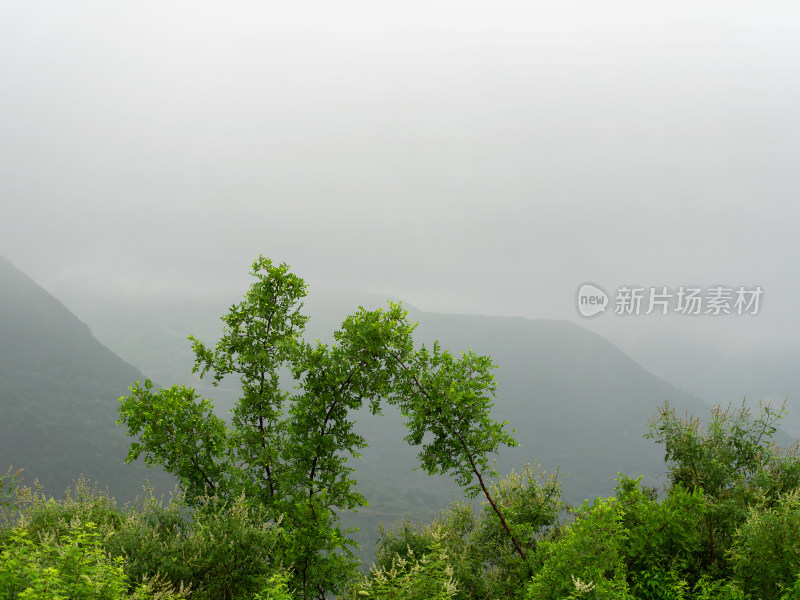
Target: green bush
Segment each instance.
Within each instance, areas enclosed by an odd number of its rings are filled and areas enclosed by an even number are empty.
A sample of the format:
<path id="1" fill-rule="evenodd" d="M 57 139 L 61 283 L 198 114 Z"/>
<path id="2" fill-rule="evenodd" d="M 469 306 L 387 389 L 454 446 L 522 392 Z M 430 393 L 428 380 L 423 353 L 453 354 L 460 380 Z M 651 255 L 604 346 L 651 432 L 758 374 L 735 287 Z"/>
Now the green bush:
<path id="1" fill-rule="evenodd" d="M 0 506 L 8 506 L 12 508 L 16 508 L 16 497 L 20 490 L 20 484 L 23 479 L 20 475 L 24 469 L 20 469 L 12 473 L 13 466 L 10 466 L 5 475 L 0 476 Z"/>
<path id="2" fill-rule="evenodd" d="M 157 597 L 179 597 L 190 592 L 193 599 L 204 600 L 217 598 L 251 600 L 257 595 L 276 600 L 286 597 L 288 573 L 283 569 L 276 547 L 285 530 L 266 519 L 260 507 L 252 507 L 241 497 L 228 504 L 215 497 L 204 497 L 196 509 L 190 509 L 177 491 L 166 505 L 156 499 L 149 487 L 135 507 L 117 508 L 113 498 L 82 478 L 59 500 L 49 498 L 38 488 L 22 505 L 13 526 L 0 529 L 0 547 L 17 567 L 5 569 L 5 582 L 17 592 L 22 584 L 57 595 L 61 593 L 65 573 L 72 579 L 88 577 L 92 582 L 114 580 L 119 586 L 108 593 L 114 598 L 134 593 L 138 599 L 154 593 Z M 74 563 L 54 564 L 54 559 L 73 547 L 91 549 L 92 554 L 82 557 L 78 571 L 64 571 Z M 91 532 L 77 531 L 76 527 L 89 527 Z M 77 536 L 82 536 L 74 545 L 70 541 Z"/>
<path id="3" fill-rule="evenodd" d="M 280 586 L 273 585 L 276 574 L 284 574 L 277 547 L 280 536 L 284 533 L 282 528 L 269 523 L 260 508 L 249 506 L 243 496 L 230 504 L 222 502 L 216 497 L 205 497 L 194 511 L 189 511 L 180 495 L 174 496 L 166 507 L 151 495 L 140 504 L 137 510 L 129 511 L 119 529 L 105 543 L 115 555 L 126 557 L 126 571 L 134 582 L 142 582 L 158 573 L 175 586 L 192 585 L 192 598 L 202 599 L 231 598 L 251 599 L 254 594 L 268 590 L 274 595 Z"/>
<path id="4" fill-rule="evenodd" d="M 123 596 L 128 591 L 121 560 L 111 560 L 103 550 L 94 523 L 80 523 L 76 520 L 72 522 L 67 532 L 58 538 L 52 535 L 35 542 L 25 528 L 16 528 L 0 555 L 0 585 L 4 598 L 45 599 L 68 598 L 72 599 L 91 598 L 114 600 Z"/>
<path id="5" fill-rule="evenodd" d="M 103 547 L 97 524 L 72 519 L 65 534 L 58 537 L 52 534 L 42 536 L 35 542 L 26 527 L 15 527 L 11 533 L 9 541 L 0 552 L 0 599 L 6 600 L 174 600 L 187 597 L 184 589 L 174 593 L 172 586 L 155 579 L 144 582 L 130 592 L 128 578 L 124 571 L 124 560 L 120 557 L 112 558 Z"/>
<path id="6" fill-rule="evenodd" d="M 779 421 L 786 413 L 786 405 L 776 410 L 765 404 L 755 417 L 743 403 L 740 409 L 713 407 L 710 422 L 703 428 L 699 417 L 680 418 L 668 404 L 659 407 L 658 414 L 651 422 L 647 437 L 664 444 L 671 486 L 681 486 L 691 491 L 701 488 L 705 499 L 704 517 L 699 526 L 703 541 L 693 552 L 699 563 L 693 578 L 698 581 L 704 574 L 716 580 L 728 580 L 734 575 L 729 558 L 736 530 L 749 518 L 751 507 L 771 506 L 783 495 L 800 486 L 800 458 L 797 447 L 781 448 L 772 440 Z"/>
<path id="7" fill-rule="evenodd" d="M 700 564 L 696 554 L 703 541 L 700 527 L 703 522 L 706 500 L 700 488 L 690 492 L 679 485 L 672 487 L 666 496 L 659 500 L 654 490 L 642 487 L 639 480 L 620 476 L 616 491 L 616 497 L 622 511 L 621 526 L 626 533 L 626 540 L 622 551 L 628 579 L 633 593 L 644 598 L 655 600 L 681 598 L 691 584 L 696 582 L 695 574 L 699 568 Z"/>
<path id="8" fill-rule="evenodd" d="M 784 592 L 795 587 L 800 571 L 800 490 L 796 489 L 779 499 L 773 507 L 753 507 L 746 522 L 736 531 L 730 557 L 736 580 L 745 592 L 763 600 L 780 599 Z"/>
<path id="9" fill-rule="evenodd" d="M 441 533 L 436 526 L 429 530 L 431 538 L 429 552 L 416 556 L 409 546 L 404 555 L 395 554 L 389 567 L 373 567 L 370 572 L 356 589 L 350 592 L 353 598 L 359 598 L 379 600 L 452 600 L 458 588 L 453 575 L 453 569 L 449 562 L 447 552 L 443 547 Z"/>
<path id="10" fill-rule="evenodd" d="M 118 529 L 123 519 L 114 498 L 110 496 L 108 489 L 100 490 L 97 482 L 93 485 L 83 475 L 74 482 L 74 488 L 67 489 L 60 501 L 46 494 L 43 487 L 37 480 L 34 485 L 35 490 L 30 492 L 19 504 L 19 523 L 26 527 L 33 538 L 42 535 L 53 535 L 58 538 L 66 534 L 70 529 L 70 523 L 76 519 L 81 522 L 92 522 L 103 537 Z"/>
<path id="11" fill-rule="evenodd" d="M 466 502 L 454 502 L 429 524 L 413 523 L 408 519 L 400 521 L 388 529 L 381 526 L 376 558 L 378 568 L 388 572 L 396 560 L 429 554 L 433 551 L 435 535 L 447 553 L 458 589 L 453 598 L 460 600 L 521 597 L 533 571 L 530 562 L 522 559 L 494 509 L 485 502 L 481 511 L 477 512 Z M 537 544 L 557 531 L 559 517 L 566 506 L 561 497 L 561 487 L 556 474 L 547 476 L 536 466 L 527 465 L 519 472 L 513 472 L 490 485 L 490 495 L 506 518 L 506 522 L 525 551 L 534 555 Z"/>
<path id="12" fill-rule="evenodd" d="M 714 579 L 707 575 L 703 575 L 694 587 L 692 591 L 691 600 L 750 600 L 751 597 L 745 595 L 742 589 L 734 582 L 727 580 Z M 796 600 L 796 595 L 786 599 L 784 600 Z"/>
<path id="13" fill-rule="evenodd" d="M 555 538 L 541 541 L 535 558 L 541 566 L 532 578 L 527 590 L 527 598 L 538 600 L 559 600 L 572 597 L 615 600 L 632 598 L 626 577 L 627 571 L 624 563 L 625 547 L 629 537 L 622 524 L 624 509 L 616 498 L 597 499 L 590 505 L 588 501 L 574 512 L 576 519 Z"/>

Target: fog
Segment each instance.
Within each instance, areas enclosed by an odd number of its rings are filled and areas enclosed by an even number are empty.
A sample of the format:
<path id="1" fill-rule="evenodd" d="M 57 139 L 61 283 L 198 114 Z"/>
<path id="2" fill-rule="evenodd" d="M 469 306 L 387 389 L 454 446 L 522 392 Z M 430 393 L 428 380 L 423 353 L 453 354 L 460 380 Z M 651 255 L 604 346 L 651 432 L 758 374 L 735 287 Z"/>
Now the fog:
<path id="1" fill-rule="evenodd" d="M 797 346 L 798 168 L 800 129 L 800 7 L 790 2 L 294 2 L 119 2 L 78 0 L 5 2 L 0 9 L 0 252 L 53 293 L 140 296 L 226 293 L 246 285 L 248 266 L 259 253 L 289 264 L 312 284 L 378 293 L 405 299 L 422 310 L 569 319 L 608 337 L 650 368 L 669 376 L 658 352 L 686 347 L 738 356 Z M 576 289 L 590 281 L 613 293 L 618 287 L 759 286 L 764 290 L 758 315 L 615 315 L 613 310 L 586 320 L 576 310 Z"/>

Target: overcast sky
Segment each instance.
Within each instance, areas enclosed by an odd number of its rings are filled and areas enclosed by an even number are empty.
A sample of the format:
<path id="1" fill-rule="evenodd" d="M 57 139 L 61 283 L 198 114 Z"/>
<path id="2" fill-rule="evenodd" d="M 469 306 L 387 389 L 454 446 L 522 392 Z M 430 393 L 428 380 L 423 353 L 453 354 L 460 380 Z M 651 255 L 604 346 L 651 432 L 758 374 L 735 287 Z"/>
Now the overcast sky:
<path id="1" fill-rule="evenodd" d="M 11 0 L 0 7 L 0 253 L 51 291 L 79 285 L 95 292 L 135 294 L 242 286 L 258 253 L 289 264 L 312 284 L 349 287 L 398 296 L 426 310 L 570 319 L 619 340 L 660 334 L 704 336 L 710 345 L 794 343 L 798 325 L 800 234 L 800 4 L 795 2 L 409 1 L 322 2 Z M 617 316 L 610 313 L 585 321 L 575 311 L 576 289 L 589 280 L 612 292 L 622 286 L 763 286 L 761 314 L 747 317 Z"/>

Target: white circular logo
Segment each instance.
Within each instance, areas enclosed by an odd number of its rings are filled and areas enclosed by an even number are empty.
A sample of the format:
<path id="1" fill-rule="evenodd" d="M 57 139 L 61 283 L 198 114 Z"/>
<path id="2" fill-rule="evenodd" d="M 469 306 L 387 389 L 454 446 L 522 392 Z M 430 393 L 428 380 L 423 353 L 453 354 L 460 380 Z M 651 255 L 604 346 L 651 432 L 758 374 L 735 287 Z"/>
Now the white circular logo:
<path id="1" fill-rule="evenodd" d="M 586 317 L 592 317 L 604 312 L 608 305 L 609 300 L 608 295 L 603 289 L 596 285 L 591 283 L 585 283 L 579 287 L 576 298 L 577 308 L 581 316 Z"/>

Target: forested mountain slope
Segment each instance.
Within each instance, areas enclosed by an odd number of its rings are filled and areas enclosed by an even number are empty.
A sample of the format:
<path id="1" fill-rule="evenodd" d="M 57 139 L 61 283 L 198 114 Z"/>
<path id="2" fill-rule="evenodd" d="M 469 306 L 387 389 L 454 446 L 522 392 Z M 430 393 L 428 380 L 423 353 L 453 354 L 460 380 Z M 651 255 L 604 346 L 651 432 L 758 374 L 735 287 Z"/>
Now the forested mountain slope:
<path id="1" fill-rule="evenodd" d="M 123 465 L 129 440 L 121 428 L 116 427 L 118 399 L 134 380 L 143 378 L 142 374 L 95 339 L 88 327 L 58 301 L 4 258 L 0 257 L 0 405 L 0 470 L 5 471 L 9 465 L 24 469 L 25 484 L 31 485 L 37 477 L 49 493 L 59 497 L 81 473 L 105 486 L 121 501 L 133 500 L 148 477 L 162 493 L 172 488 L 172 480 L 160 471 L 145 469 L 143 464 Z"/>

